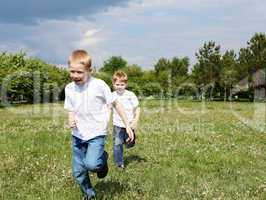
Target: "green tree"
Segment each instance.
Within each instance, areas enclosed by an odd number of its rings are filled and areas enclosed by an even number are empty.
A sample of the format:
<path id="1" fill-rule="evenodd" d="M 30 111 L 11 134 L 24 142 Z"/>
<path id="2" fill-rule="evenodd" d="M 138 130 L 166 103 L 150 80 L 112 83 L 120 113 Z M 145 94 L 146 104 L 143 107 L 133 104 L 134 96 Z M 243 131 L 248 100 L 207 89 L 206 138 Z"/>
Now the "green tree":
<path id="1" fill-rule="evenodd" d="M 41 102 L 61 99 L 62 100 L 64 96 L 63 93 L 64 85 L 69 81 L 69 77 L 68 73 L 65 69 L 61 69 L 53 65 L 48 64 L 41 60 L 37 58 L 26 58 L 26 53 L 21 53 L 14 54 L 4 53 L 0 54 L 0 70 L 1 90 L 1 94 L 2 104 L 6 99 L 8 102 L 19 101 L 23 100 L 31 103 L 36 102 L 41 103 Z"/>
<path id="2" fill-rule="evenodd" d="M 156 74 L 154 70 L 147 70 L 143 71 L 143 74 L 141 78 L 143 83 L 152 82 L 158 82 L 158 80 Z"/>
<path id="3" fill-rule="evenodd" d="M 266 69 L 266 34 L 264 33 L 256 33 L 250 40 L 247 44 L 248 44 L 247 50 L 248 50 L 250 56 L 248 61 L 249 63 L 249 72 L 253 73 L 254 72 L 260 69 Z"/>
<path id="4" fill-rule="evenodd" d="M 237 68 L 236 55 L 234 51 L 232 50 L 228 51 L 227 50 L 223 56 L 222 55 L 221 65 L 222 67 L 220 75 L 220 85 L 223 87 L 224 91 L 224 100 L 225 102 L 229 94 L 230 90 L 236 82 L 237 80 L 236 76 L 237 72 L 236 70 Z"/>
<path id="5" fill-rule="evenodd" d="M 203 47 L 199 49 L 199 50 L 196 54 L 197 62 L 194 66 L 192 72 L 192 76 L 195 82 L 201 90 L 201 95 L 204 99 L 206 95 L 208 95 L 210 99 L 213 94 L 215 95 L 212 91 L 219 93 L 220 88 L 219 83 L 221 68 L 221 60 L 220 45 L 216 45 L 215 42 L 211 41 L 210 42 L 204 43 Z"/>
<path id="6" fill-rule="evenodd" d="M 188 75 L 189 59 L 188 57 L 181 58 L 175 57 L 174 57 L 171 62 L 171 74 L 172 78 L 176 77 L 177 76 L 184 77 Z"/>
<path id="7" fill-rule="evenodd" d="M 135 64 L 131 65 L 127 67 L 124 68 L 125 73 L 127 73 L 127 75 L 131 78 L 135 78 L 140 79 L 142 77 L 143 73 L 143 72 L 140 66 L 139 66 Z"/>
<path id="8" fill-rule="evenodd" d="M 187 79 L 188 77 L 189 59 L 188 57 L 181 58 L 175 57 L 171 60 L 171 90 L 174 91 L 178 90 L 179 86 L 184 83 Z"/>
<path id="9" fill-rule="evenodd" d="M 146 96 L 150 96 L 159 97 L 161 94 L 161 87 L 159 83 L 155 82 L 148 82 L 144 84 L 141 87 L 142 95 Z"/>
<path id="10" fill-rule="evenodd" d="M 103 66 L 100 70 L 102 72 L 106 72 L 112 74 L 116 71 L 122 69 L 126 68 L 127 64 L 127 61 L 125 60 L 120 56 L 113 56 L 106 61 L 104 61 L 104 65 Z"/>
<path id="11" fill-rule="evenodd" d="M 155 73 L 158 75 L 160 73 L 164 71 L 166 71 L 170 72 L 171 68 L 171 63 L 168 59 L 164 58 L 160 58 L 156 64 L 154 66 Z"/>
<path id="12" fill-rule="evenodd" d="M 245 78 L 248 80 L 249 94 L 250 97 L 252 97 L 251 100 L 253 99 L 254 95 L 254 87 L 256 87 L 256 82 L 265 82 L 265 80 L 254 80 L 254 76 L 253 75 L 260 70 L 264 71 L 264 75 L 266 71 L 266 34 L 264 33 L 256 33 L 247 43 L 247 47 L 245 48 L 241 48 L 239 54 L 238 63 L 239 61 L 239 66 L 237 70 L 238 72 L 238 79 L 241 80 Z M 265 84 L 263 87 L 265 87 L 266 88 Z"/>

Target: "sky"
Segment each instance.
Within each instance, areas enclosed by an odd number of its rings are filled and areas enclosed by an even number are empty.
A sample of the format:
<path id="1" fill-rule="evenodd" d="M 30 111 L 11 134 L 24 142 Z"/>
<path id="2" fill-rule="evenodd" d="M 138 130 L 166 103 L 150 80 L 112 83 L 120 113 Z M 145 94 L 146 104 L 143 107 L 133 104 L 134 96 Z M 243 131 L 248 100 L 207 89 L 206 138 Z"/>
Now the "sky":
<path id="1" fill-rule="evenodd" d="M 25 51 L 29 56 L 38 57 L 49 63 L 66 66 L 68 56 L 74 49 L 85 49 L 90 53 L 94 66 L 98 68 L 108 59 L 112 56 L 121 56 L 131 64 L 138 64 L 144 69 L 151 69 L 161 56 L 170 59 L 174 57 L 189 57 L 192 66 L 196 61 L 195 53 L 208 41 L 214 41 L 221 46 L 223 52 L 228 49 L 233 49 L 237 51 L 242 47 L 247 47 L 247 42 L 257 32 L 266 32 L 266 0 L 184 0 L 81 0 L 77 1 L 69 0 L 48 0 L 44 1 L 36 0 L 2 0 L 0 5 L 0 51 L 14 52 Z"/>

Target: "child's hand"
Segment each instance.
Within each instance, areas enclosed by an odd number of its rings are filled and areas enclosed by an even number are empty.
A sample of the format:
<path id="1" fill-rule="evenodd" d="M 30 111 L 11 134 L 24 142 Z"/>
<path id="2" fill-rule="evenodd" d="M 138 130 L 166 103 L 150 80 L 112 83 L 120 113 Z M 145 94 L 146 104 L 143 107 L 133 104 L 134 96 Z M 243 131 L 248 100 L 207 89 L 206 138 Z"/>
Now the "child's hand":
<path id="1" fill-rule="evenodd" d="M 126 131 L 129 137 L 127 138 L 126 142 L 132 142 L 134 139 L 134 134 L 131 128 L 132 127 L 126 127 Z"/>
<path id="2" fill-rule="evenodd" d="M 77 127 L 77 123 L 75 118 L 73 114 L 69 114 L 69 119 L 68 117 L 69 122 L 69 126 L 70 128 L 74 128 Z"/>
<path id="3" fill-rule="evenodd" d="M 72 128 L 76 128 L 77 127 L 75 119 L 74 121 L 69 121 L 69 127 Z"/>

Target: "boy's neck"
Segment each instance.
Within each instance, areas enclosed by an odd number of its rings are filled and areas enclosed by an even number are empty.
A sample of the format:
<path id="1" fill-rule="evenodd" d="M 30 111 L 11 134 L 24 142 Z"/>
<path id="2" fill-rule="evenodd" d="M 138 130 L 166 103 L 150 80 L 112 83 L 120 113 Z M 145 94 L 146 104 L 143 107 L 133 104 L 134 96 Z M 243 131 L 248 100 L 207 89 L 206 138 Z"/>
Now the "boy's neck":
<path id="1" fill-rule="evenodd" d="M 116 93 L 119 95 L 123 95 L 125 93 L 126 89 L 122 90 L 124 91 L 120 91 L 116 90 Z"/>
<path id="2" fill-rule="evenodd" d="M 80 84 L 76 84 L 77 86 L 82 88 L 83 87 L 86 85 L 87 85 L 87 83 L 91 80 L 92 76 L 90 75 L 88 75 L 84 83 Z"/>

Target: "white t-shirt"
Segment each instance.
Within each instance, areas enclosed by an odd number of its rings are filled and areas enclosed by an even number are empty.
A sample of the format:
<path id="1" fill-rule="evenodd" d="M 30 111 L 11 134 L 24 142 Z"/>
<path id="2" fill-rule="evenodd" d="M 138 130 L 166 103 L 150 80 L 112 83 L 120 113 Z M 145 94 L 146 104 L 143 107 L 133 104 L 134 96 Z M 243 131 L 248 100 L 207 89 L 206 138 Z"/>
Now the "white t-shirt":
<path id="1" fill-rule="evenodd" d="M 73 82 L 69 83 L 65 88 L 65 97 L 64 108 L 70 112 L 74 112 L 77 123 L 77 128 L 72 128 L 72 135 L 73 135 L 83 140 L 87 140 L 91 139 L 100 135 L 106 135 L 107 131 L 108 123 L 108 117 L 107 106 L 115 101 L 116 97 L 112 93 L 108 85 L 103 81 L 94 77 L 90 77 L 87 82 L 83 85 L 78 85 Z"/>
<path id="2" fill-rule="evenodd" d="M 116 98 L 123 106 L 125 110 L 125 113 L 127 117 L 129 123 L 132 122 L 132 121 L 134 117 L 134 110 L 139 104 L 138 98 L 136 96 L 133 92 L 126 90 L 122 93 L 124 94 L 120 94 L 115 91 L 114 90 L 113 94 Z M 122 120 L 115 109 L 113 107 L 113 125 L 126 128 Z"/>

